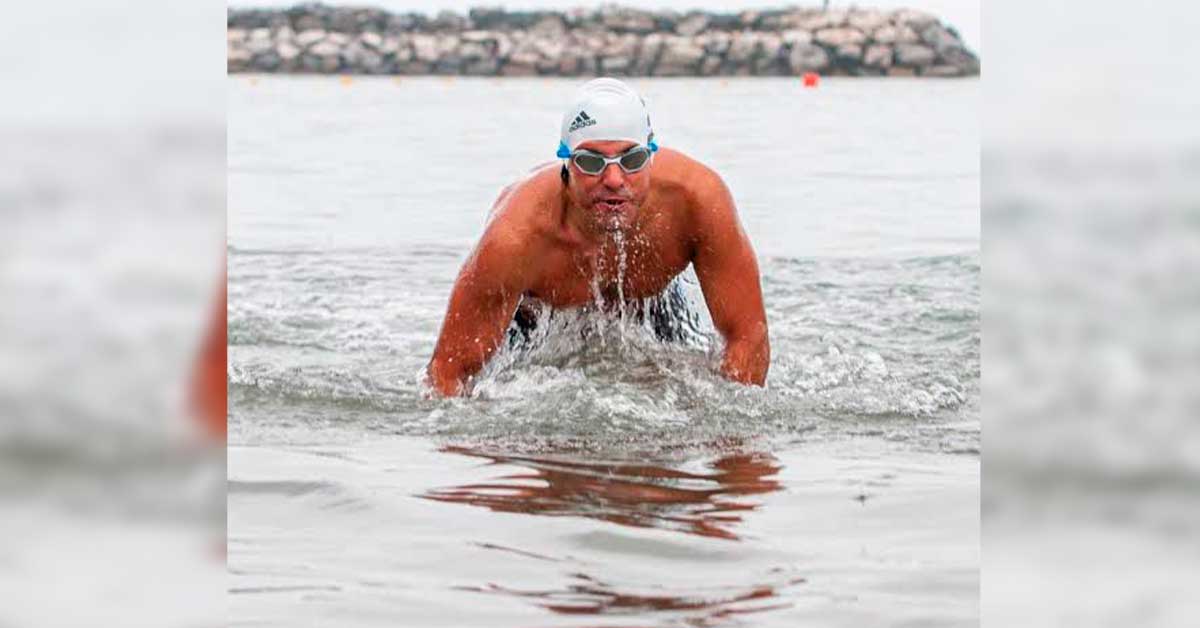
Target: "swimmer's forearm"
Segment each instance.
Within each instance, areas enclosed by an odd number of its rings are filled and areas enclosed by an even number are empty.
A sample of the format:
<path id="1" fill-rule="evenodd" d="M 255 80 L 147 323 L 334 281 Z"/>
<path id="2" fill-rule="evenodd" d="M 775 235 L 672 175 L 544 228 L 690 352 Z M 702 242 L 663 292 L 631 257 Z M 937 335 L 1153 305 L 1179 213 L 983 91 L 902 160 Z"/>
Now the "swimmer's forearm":
<path id="1" fill-rule="evenodd" d="M 769 342 L 765 329 L 747 337 L 737 337 L 727 340 L 725 351 L 722 359 L 721 372 L 726 378 L 740 383 L 761 386 L 765 385 L 770 359 L 770 351 Z"/>

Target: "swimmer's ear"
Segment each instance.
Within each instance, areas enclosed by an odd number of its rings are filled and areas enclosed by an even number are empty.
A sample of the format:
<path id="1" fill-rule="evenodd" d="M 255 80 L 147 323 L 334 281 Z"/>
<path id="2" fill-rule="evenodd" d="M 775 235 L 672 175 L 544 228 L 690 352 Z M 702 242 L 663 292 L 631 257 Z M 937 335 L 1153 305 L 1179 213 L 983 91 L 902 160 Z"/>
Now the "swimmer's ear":
<path id="1" fill-rule="evenodd" d="M 562 182 L 566 185 L 569 181 L 569 171 L 565 163 L 561 168 L 560 175 Z"/>

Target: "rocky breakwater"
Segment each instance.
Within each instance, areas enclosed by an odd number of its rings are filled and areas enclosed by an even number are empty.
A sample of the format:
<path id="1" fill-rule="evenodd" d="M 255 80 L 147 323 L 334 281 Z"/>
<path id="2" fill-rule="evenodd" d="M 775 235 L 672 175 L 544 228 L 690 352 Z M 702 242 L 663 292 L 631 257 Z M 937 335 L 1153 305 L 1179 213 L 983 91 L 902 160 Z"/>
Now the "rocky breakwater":
<path id="1" fill-rule="evenodd" d="M 737 14 L 655 11 L 608 7 L 592 10 L 510 12 L 500 9 L 471 9 L 467 15 L 445 12 L 435 16 L 393 13 L 378 9 L 304 5 L 286 9 L 229 9 L 227 23 L 227 68 L 229 72 L 328 73 L 420 75 L 427 74 L 494 76 L 725 76 L 736 75 L 782 76 L 816 72 L 824 75 L 957 77 L 979 75 L 981 65 L 953 28 L 929 13 L 906 9 L 888 11 L 856 8 L 844 10 L 801 9 L 745 11 Z"/>

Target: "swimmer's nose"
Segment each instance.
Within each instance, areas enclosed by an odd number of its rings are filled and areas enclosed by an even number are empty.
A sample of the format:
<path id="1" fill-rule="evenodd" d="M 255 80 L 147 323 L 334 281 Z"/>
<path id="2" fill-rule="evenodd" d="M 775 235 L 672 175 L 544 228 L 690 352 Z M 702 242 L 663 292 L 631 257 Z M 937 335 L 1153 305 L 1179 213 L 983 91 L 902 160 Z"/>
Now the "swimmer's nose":
<path id="1" fill-rule="evenodd" d="M 602 180 L 605 186 L 609 188 L 622 188 L 625 184 L 625 178 L 624 173 L 618 164 L 608 164 L 605 169 L 602 175 Z"/>

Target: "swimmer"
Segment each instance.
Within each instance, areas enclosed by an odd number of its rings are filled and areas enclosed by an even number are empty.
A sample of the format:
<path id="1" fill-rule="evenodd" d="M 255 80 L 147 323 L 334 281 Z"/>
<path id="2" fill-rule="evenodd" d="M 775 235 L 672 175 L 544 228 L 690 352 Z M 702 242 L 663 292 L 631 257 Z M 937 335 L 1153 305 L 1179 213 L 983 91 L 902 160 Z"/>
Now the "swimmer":
<path id="1" fill-rule="evenodd" d="M 470 380 L 504 342 L 507 330 L 522 299 L 538 300 L 557 310 L 595 303 L 597 290 L 605 303 L 657 296 L 689 265 L 693 265 L 714 324 L 726 343 L 719 370 L 728 380 L 764 386 L 769 365 L 770 348 L 757 263 L 752 246 L 741 226 L 731 193 L 716 172 L 678 151 L 657 146 L 644 100 L 628 85 L 608 77 L 587 82 L 578 92 L 562 121 L 558 158 L 504 189 L 494 205 L 482 237 L 460 271 L 450 296 L 448 308 L 427 372 L 429 385 L 443 396 L 466 394 Z"/>

